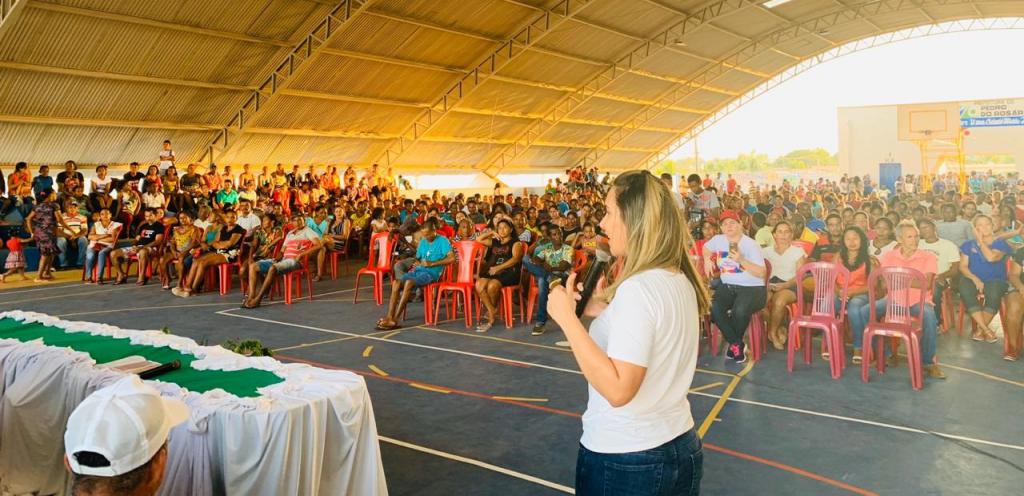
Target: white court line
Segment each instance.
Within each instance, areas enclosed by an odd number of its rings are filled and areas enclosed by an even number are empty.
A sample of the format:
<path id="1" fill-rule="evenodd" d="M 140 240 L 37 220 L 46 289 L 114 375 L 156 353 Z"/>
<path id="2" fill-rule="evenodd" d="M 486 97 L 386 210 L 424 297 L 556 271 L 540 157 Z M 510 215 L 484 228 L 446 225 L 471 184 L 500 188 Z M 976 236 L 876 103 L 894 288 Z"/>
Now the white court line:
<path id="1" fill-rule="evenodd" d="M 102 290 L 94 290 L 50 296 L 10 301 L 0 301 L 0 305 L 8 305 L 18 303 L 33 302 L 87 295 L 94 295 L 112 292 L 132 289 L 141 290 L 158 287 L 158 285 L 148 285 L 140 288 L 133 283 L 129 285 Z M 82 287 L 86 286 L 83 282 Z M 105 285 L 113 285 L 109 283 Z"/>
<path id="2" fill-rule="evenodd" d="M 515 471 L 481 461 L 464 457 L 409 443 L 378 435 L 379 440 L 402 447 L 456 461 L 479 467 L 509 476 L 547 487 L 568 494 L 575 494 L 574 488 L 569 487 Z"/>
<path id="3" fill-rule="evenodd" d="M 67 283 L 50 284 L 33 289 L 29 289 L 10 291 L 6 291 L 0 292 L 0 297 L 9 295 L 40 291 L 56 289 L 69 288 L 79 286 L 83 286 L 85 282 L 65 282 Z"/>
<path id="4" fill-rule="evenodd" d="M 1001 443 L 934 431 L 930 431 L 868 420 L 829 414 L 785 406 L 730 397 L 728 401 L 744 403 L 753 405 L 834 419 L 915 433 L 936 435 L 941 437 L 997 447 L 1019 450 L 1024 450 L 1024 446 Z M 227 316 L 243 318 L 270 323 L 347 336 L 356 336 L 366 339 L 375 340 L 404 345 L 483 358 L 488 358 L 535 367 L 580 375 L 580 371 L 493 356 L 474 353 L 401 341 L 391 340 L 340 331 L 334 331 L 322 328 L 228 313 L 231 310 L 222 310 L 214 313 Z M 692 392 L 692 394 L 720 399 L 721 395 L 699 392 Z"/>
<path id="5" fill-rule="evenodd" d="M 747 404 L 797 413 L 868 425 L 913 433 L 935 435 L 941 437 L 997 447 L 1024 451 L 1024 446 L 1001 443 L 974 438 L 915 428 L 832 414 L 779 405 L 732 397 L 728 397 L 727 401 Z M 720 398 L 722 396 L 708 393 L 691 391 L 690 394 L 716 398 Z"/>
<path id="6" fill-rule="evenodd" d="M 541 368 L 579 375 L 583 375 L 581 371 L 513 359 L 491 355 L 481 354 L 459 350 L 390 339 L 383 339 L 375 336 L 339 331 L 304 325 L 230 313 L 233 309 L 214 312 L 220 315 L 248 319 L 272 324 L 283 325 L 339 335 L 356 337 L 384 342 L 464 355 L 513 363 L 530 367 Z"/>

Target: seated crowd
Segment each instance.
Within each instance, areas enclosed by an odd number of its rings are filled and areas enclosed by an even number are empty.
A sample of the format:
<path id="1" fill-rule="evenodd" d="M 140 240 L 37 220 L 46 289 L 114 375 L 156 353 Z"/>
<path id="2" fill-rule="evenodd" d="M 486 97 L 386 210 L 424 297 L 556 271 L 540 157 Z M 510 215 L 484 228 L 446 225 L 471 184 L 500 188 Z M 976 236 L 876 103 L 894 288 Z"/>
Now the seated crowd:
<path id="1" fill-rule="evenodd" d="M 105 166 L 97 167 L 87 195 L 83 193 L 84 177 L 70 161 L 53 182 L 45 165 L 33 180 L 22 163 L 8 179 L 3 214 L 21 210 L 28 235 L 11 236 L 8 248 L 34 241 L 40 252 L 39 280 L 46 280 L 54 268 L 82 265 L 84 281 L 103 285 L 107 271 L 114 285 L 125 283 L 134 264 L 136 284 L 145 285 L 154 275 L 173 295 L 189 297 L 211 282 L 210 273 L 227 263 L 237 265 L 245 308 L 256 308 L 273 288 L 277 276 L 305 268 L 317 282 L 338 259 L 369 251 L 371 237 L 384 232 L 390 250 L 392 285 L 385 315 L 376 323 L 381 330 L 398 328 L 409 302 L 423 298 L 427 285 L 460 278 L 460 256 L 474 258 L 469 269 L 474 302 L 481 304 L 478 332 L 488 332 L 499 316 L 505 288 L 519 288 L 521 296 L 535 288 L 534 334 L 544 333 L 549 283 L 584 265 L 605 242 L 599 227 L 605 211 L 602 190 L 609 182 L 594 170 L 573 169 L 538 194 L 513 195 L 496 186 L 494 195 L 434 195 L 413 199 L 402 197 L 401 181 L 373 166 L 360 176 L 351 166 L 340 175 L 335 167 L 262 167 L 258 173 L 246 164 L 240 173 L 213 165 L 203 175 L 193 163 L 179 179 L 174 166 L 152 166 L 143 174 L 136 163 L 121 178 L 111 179 Z M 1024 302 L 1024 223 L 1016 202 L 1021 185 L 1002 176 L 974 174 L 962 187 L 953 174 L 935 178 L 927 189 L 919 177 L 903 176 L 891 189 L 877 184 L 868 176 L 744 187 L 731 177 L 716 180 L 691 174 L 676 201 L 690 221 L 690 233 L 679 238 L 689 243 L 713 290 L 711 319 L 728 344 L 727 357 L 745 362 L 747 330 L 755 314 L 761 314 L 769 343 L 782 350 L 790 336 L 785 327 L 800 293 L 807 299 L 815 292 L 815 281 L 797 270 L 807 262 L 827 262 L 843 269 L 837 281 L 835 308 L 844 308 L 854 363 L 861 363 L 864 328 L 886 312 L 888 299 L 875 272 L 888 267 L 908 267 L 926 275 L 924 304 L 914 303 L 910 311 L 922 319 L 921 356 L 929 377 L 944 377 L 934 358 L 938 331 L 961 327 L 955 315 L 967 316 L 973 340 L 996 342 L 993 320 L 998 313 L 1005 335 L 1004 359 L 1018 359 Z M 24 255 L 12 248 L 5 275 L 24 271 Z"/>
<path id="2" fill-rule="evenodd" d="M 815 292 L 827 294 L 801 267 L 810 262 L 826 262 L 840 268 L 833 294 L 835 311 L 845 308 L 844 318 L 852 346 L 852 363 L 862 363 L 862 337 L 873 315 L 880 320 L 890 307 L 884 279 L 870 276 L 885 268 L 910 268 L 925 276 L 925 283 L 894 290 L 898 302 L 921 320 L 921 359 L 927 377 L 944 378 L 935 356 L 938 330 L 960 329 L 965 315 L 974 341 L 998 342 L 993 321 L 998 314 L 1005 337 L 1003 359 L 1017 361 L 1020 353 L 1024 291 L 1021 266 L 1024 261 L 1023 213 L 1017 206 L 1021 185 L 1002 176 L 974 174 L 962 187 L 954 174 L 936 177 L 926 192 L 920 177 L 902 177 L 892 190 L 874 183 L 870 177 L 844 177 L 839 181 L 803 181 L 742 191 L 730 177 L 730 184 L 719 184 L 694 174 L 687 177 L 686 205 L 695 242 L 692 253 L 703 267 L 713 290 L 711 320 L 728 343 L 727 356 L 743 363 L 747 358 L 746 333 L 754 314 L 762 313 L 767 339 L 776 349 L 783 350 L 791 337 L 784 322 L 792 317 L 800 293 L 809 304 Z M 895 349 L 886 361 L 891 365 L 898 363 Z"/>

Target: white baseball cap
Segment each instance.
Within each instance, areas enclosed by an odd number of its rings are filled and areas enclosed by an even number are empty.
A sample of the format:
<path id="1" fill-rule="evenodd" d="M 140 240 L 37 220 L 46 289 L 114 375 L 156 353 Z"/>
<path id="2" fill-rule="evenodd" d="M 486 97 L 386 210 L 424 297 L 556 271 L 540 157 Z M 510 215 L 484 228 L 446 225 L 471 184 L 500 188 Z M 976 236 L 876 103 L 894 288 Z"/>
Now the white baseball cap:
<path id="1" fill-rule="evenodd" d="M 180 400 L 162 397 L 156 389 L 146 384 L 135 374 L 124 377 L 112 385 L 96 391 L 79 404 L 70 416 L 64 438 L 65 450 L 70 468 L 75 474 L 111 477 L 121 475 L 141 466 L 153 458 L 165 443 L 171 428 L 185 421 L 189 415 L 188 407 Z M 109 466 L 95 467 L 80 464 L 75 455 L 80 452 L 93 452 L 103 456 L 110 462 Z"/>

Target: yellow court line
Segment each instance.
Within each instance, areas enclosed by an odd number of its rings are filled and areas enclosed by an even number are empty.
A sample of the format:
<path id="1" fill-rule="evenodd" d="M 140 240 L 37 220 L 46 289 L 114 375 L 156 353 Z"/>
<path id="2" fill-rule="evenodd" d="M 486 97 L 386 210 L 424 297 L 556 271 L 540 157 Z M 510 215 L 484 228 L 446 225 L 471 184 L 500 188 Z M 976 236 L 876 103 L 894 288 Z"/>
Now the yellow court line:
<path id="1" fill-rule="evenodd" d="M 949 368 L 965 372 L 974 374 L 993 381 L 1002 382 L 1024 388 L 1024 383 L 989 374 L 975 370 L 957 366 L 946 363 L 940 363 L 941 368 Z"/>
<path id="2" fill-rule="evenodd" d="M 450 391 L 445 389 L 433 387 L 417 383 L 409 383 L 410 386 L 420 389 L 436 392 L 449 395 Z"/>
<path id="3" fill-rule="evenodd" d="M 389 374 L 376 366 L 372 364 L 371 363 L 368 367 L 369 369 L 379 375 L 384 376 L 389 376 Z"/>
<path id="4" fill-rule="evenodd" d="M 721 371 L 705 369 L 701 368 L 697 368 L 696 371 L 703 373 L 714 375 L 718 375 L 732 378 L 737 376 L 734 374 Z"/>
<path id="5" fill-rule="evenodd" d="M 364 349 L 364 350 L 362 354 L 363 357 L 369 357 L 372 352 L 374 346 L 370 345 Z"/>
<path id="6" fill-rule="evenodd" d="M 389 333 L 383 336 L 381 336 L 381 339 L 388 339 L 402 332 L 401 330 L 397 330 Z"/>
<path id="7" fill-rule="evenodd" d="M 515 401 L 526 402 L 547 402 L 550 400 L 546 398 L 529 398 L 523 397 L 501 396 L 493 396 L 494 399 L 501 400 Z"/>
<path id="8" fill-rule="evenodd" d="M 753 368 L 754 363 L 752 359 L 730 382 L 721 396 L 711 410 L 698 430 L 699 435 L 703 437 L 714 422 L 720 412 L 742 378 Z"/>
<path id="9" fill-rule="evenodd" d="M 690 389 L 689 392 L 698 392 L 703 391 L 717 387 L 722 385 L 722 382 L 716 382 L 704 385 L 696 387 Z"/>
<path id="10" fill-rule="evenodd" d="M 286 347 L 278 348 L 273 350 L 274 352 L 305 348 L 324 344 L 328 344 L 362 338 L 369 336 L 372 337 L 388 331 L 379 331 L 381 332 L 370 333 L 365 335 L 351 336 L 308 343 Z"/>

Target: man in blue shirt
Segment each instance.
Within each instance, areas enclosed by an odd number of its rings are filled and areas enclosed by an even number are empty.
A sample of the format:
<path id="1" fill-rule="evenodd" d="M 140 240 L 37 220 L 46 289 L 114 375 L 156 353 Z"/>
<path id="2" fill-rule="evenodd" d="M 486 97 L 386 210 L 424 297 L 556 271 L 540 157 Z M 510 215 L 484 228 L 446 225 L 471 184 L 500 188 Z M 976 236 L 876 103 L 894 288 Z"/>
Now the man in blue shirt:
<path id="1" fill-rule="evenodd" d="M 421 237 L 417 247 L 415 260 L 411 268 L 406 272 L 393 278 L 391 295 L 389 301 L 387 314 L 377 322 L 376 330 L 392 330 L 399 327 L 397 317 L 404 314 L 405 308 L 415 289 L 424 287 L 438 281 L 446 265 L 453 263 L 455 259 L 451 244 L 448 239 L 437 234 L 439 220 L 435 218 L 429 218 L 424 221 L 421 230 Z"/>

